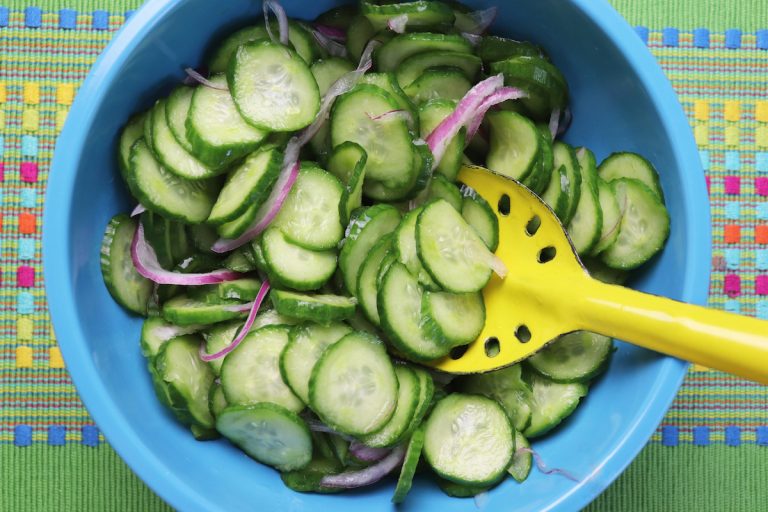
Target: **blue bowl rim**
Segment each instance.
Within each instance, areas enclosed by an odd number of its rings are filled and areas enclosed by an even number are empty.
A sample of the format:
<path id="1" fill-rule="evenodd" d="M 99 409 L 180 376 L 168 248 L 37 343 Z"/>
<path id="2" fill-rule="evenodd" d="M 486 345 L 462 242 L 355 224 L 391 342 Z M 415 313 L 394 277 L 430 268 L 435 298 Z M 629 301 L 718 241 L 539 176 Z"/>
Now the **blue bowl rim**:
<path id="1" fill-rule="evenodd" d="M 45 201 L 43 231 L 43 262 L 46 292 L 52 319 L 67 367 L 86 407 L 112 446 L 138 476 L 169 504 L 178 509 L 218 510 L 217 505 L 178 477 L 163 470 L 163 464 L 122 419 L 122 415 L 102 385 L 86 344 L 82 327 L 79 322 L 69 271 L 72 267 L 67 247 L 74 186 L 85 143 L 83 127 L 91 124 L 108 85 L 120 78 L 117 72 L 130 52 L 176 4 L 178 0 L 148 0 L 125 24 L 97 60 L 79 91 L 57 143 Z M 664 126 L 673 148 L 678 169 L 695 170 L 681 174 L 682 185 L 687 189 L 684 211 L 686 219 L 699 219 L 687 234 L 685 253 L 688 260 L 683 278 L 682 301 L 705 305 L 708 294 L 711 254 L 710 207 L 698 154 L 687 120 L 671 85 L 654 58 L 628 23 L 604 0 L 572 0 L 573 4 L 601 28 L 611 41 L 627 59 L 656 105 L 665 113 Z M 580 509 L 600 494 L 626 467 L 636 456 L 656 429 L 673 399 L 686 373 L 687 363 L 673 358 L 664 358 L 655 386 L 649 391 L 648 407 L 640 419 L 629 428 L 618 442 L 611 456 L 548 509 Z"/>

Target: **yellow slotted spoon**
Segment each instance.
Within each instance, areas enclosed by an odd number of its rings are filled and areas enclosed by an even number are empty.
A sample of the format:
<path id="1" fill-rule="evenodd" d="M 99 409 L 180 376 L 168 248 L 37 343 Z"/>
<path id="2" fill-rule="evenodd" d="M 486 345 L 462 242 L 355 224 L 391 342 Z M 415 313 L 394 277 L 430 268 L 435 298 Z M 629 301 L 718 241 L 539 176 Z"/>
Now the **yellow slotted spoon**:
<path id="1" fill-rule="evenodd" d="M 578 258 L 558 218 L 543 201 L 520 183 L 479 167 L 463 167 L 458 179 L 474 189 L 492 205 L 499 221 L 499 245 L 496 253 L 508 267 L 509 273 L 503 280 L 494 274 L 483 292 L 486 306 L 486 324 L 478 339 L 469 345 L 464 355 L 442 358 L 429 365 L 449 373 L 474 373 L 494 370 L 527 358 L 562 334 L 583 330 L 621 339 L 639 346 L 763 383 L 768 384 L 768 322 L 687 304 L 600 282 L 590 277 Z M 496 206 L 505 195 L 510 203 L 509 215 L 502 215 Z M 499 346 L 497 350 L 490 350 L 489 343 Z"/>

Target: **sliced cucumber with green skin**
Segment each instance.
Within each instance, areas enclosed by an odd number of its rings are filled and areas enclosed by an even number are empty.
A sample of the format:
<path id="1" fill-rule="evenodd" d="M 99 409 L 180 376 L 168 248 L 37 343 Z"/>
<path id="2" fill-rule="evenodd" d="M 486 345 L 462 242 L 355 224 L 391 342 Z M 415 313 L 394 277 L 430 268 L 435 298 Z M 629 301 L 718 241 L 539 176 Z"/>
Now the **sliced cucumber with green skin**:
<path id="1" fill-rule="evenodd" d="M 132 263 L 130 247 L 137 227 L 136 221 L 124 214 L 118 214 L 110 220 L 106 228 L 100 250 L 100 263 L 103 279 L 107 289 L 116 302 L 130 311 L 140 315 L 147 315 L 147 306 L 153 290 L 153 283 L 139 274 Z"/>
<path id="2" fill-rule="evenodd" d="M 620 152 L 612 154 L 601 163 L 598 169 L 598 175 L 604 180 L 609 182 L 619 178 L 625 178 L 636 179 L 644 183 L 663 202 L 664 198 L 657 171 L 649 161 L 640 155 L 628 152 Z"/>
<path id="3" fill-rule="evenodd" d="M 143 356 L 151 359 L 156 356 L 162 346 L 171 339 L 180 336 L 194 333 L 201 329 L 201 326 L 196 325 L 188 326 L 177 326 L 167 322 L 160 317 L 149 317 L 143 322 L 140 339 L 140 345 Z"/>
<path id="4" fill-rule="evenodd" d="M 342 225 L 347 225 L 353 211 L 362 205 L 363 188 L 367 158 L 367 154 L 363 148 L 356 143 L 347 141 L 341 144 L 334 149 L 328 160 L 328 171 L 340 179 L 344 187 L 339 206 L 339 213 Z"/>
<path id="5" fill-rule="evenodd" d="M 227 402 L 220 384 L 215 381 L 213 382 L 209 395 L 209 410 L 214 418 L 218 418 L 223 410 L 229 405 Z"/>
<path id="6" fill-rule="evenodd" d="M 244 312 L 240 309 L 234 309 L 238 302 L 223 304 L 213 304 L 207 303 L 201 300 L 194 299 L 182 294 L 174 297 L 163 304 L 162 311 L 162 316 L 168 321 L 177 325 L 185 326 L 198 324 L 205 325 L 216 323 L 237 318 L 243 318 L 247 315 L 247 311 Z"/>
<path id="7" fill-rule="evenodd" d="M 162 381 L 166 389 L 167 395 L 160 395 L 170 400 L 169 407 L 174 413 L 178 420 L 187 425 L 195 424 L 201 427 L 210 428 L 215 424 L 209 410 L 208 403 L 209 392 L 215 376 L 208 365 L 199 359 L 198 352 L 201 341 L 199 337 L 188 335 L 175 338 L 164 344 L 154 360 L 154 366 L 158 376 Z"/>
<path id="8" fill-rule="evenodd" d="M 229 254 L 222 264 L 224 268 L 238 272 L 244 273 L 251 272 L 257 269 L 257 266 L 254 262 L 254 258 L 251 256 L 247 256 L 250 248 L 246 247 L 245 249 L 241 248 L 236 250 Z"/>
<path id="9" fill-rule="evenodd" d="M 391 205 L 379 204 L 359 211 L 354 215 L 347 228 L 346 235 L 339 257 L 339 267 L 343 276 L 346 289 L 353 295 L 357 296 L 357 280 L 360 267 L 371 249 L 381 237 L 392 232 L 400 222 L 401 216 L 398 210 Z"/>
<path id="10" fill-rule="evenodd" d="M 203 253 L 213 253 L 212 248 L 213 244 L 219 239 L 215 229 L 211 226 L 204 224 L 186 225 L 191 243 L 194 248 Z"/>
<path id="11" fill-rule="evenodd" d="M 294 412 L 274 403 L 260 403 L 246 406 L 230 405 L 223 410 L 216 420 L 216 428 L 221 434 L 243 450 L 247 454 L 258 461 L 284 471 L 291 471 L 305 467 L 312 458 L 312 443 L 310 431 L 305 422 Z"/>
<path id="12" fill-rule="evenodd" d="M 333 107 L 331 117 L 331 140 L 334 147 L 348 141 L 357 143 L 367 152 L 366 179 L 372 179 L 393 187 L 407 185 L 411 180 L 411 167 L 413 160 L 413 145 L 407 122 L 401 116 L 391 116 L 377 117 L 399 108 L 393 96 L 377 86 L 360 84 L 336 100 Z"/>
<path id="13" fill-rule="evenodd" d="M 498 403 L 485 397 L 453 393 L 437 403 L 425 425 L 425 435 L 424 454 L 427 461 L 437 474 L 446 479 L 456 483 L 474 486 L 492 485 L 504 476 L 514 454 L 514 431 L 505 412 Z"/>
<path id="14" fill-rule="evenodd" d="M 547 103 L 533 103 L 527 98 L 521 102 L 528 107 L 535 119 L 545 121 L 554 109 L 562 109 L 567 105 L 568 95 L 567 83 L 558 69 L 541 57 L 535 56 L 517 56 L 501 61 L 495 62 L 490 65 L 490 74 L 503 73 L 506 85 L 519 87 L 525 89 L 535 89 L 539 96 L 539 90 L 544 95 L 540 98 Z"/>
<path id="15" fill-rule="evenodd" d="M 159 263 L 163 268 L 171 269 L 188 257 L 193 253 L 184 224 L 168 219 L 150 211 L 145 211 L 140 218 L 146 240 L 154 249 Z"/>
<path id="16" fill-rule="evenodd" d="M 404 88 L 404 91 L 413 102 L 419 104 L 430 100 L 439 99 L 458 101 L 463 98 L 473 85 L 461 69 L 453 67 L 428 68 L 420 77 Z"/>
<path id="17" fill-rule="evenodd" d="M 153 140 L 153 121 L 152 117 L 153 117 L 154 108 L 150 108 L 144 117 L 143 130 L 143 137 L 146 143 L 150 150 L 154 151 Z"/>
<path id="18" fill-rule="evenodd" d="M 527 375 L 532 390 L 531 413 L 531 420 L 528 426 L 522 432 L 528 438 L 537 437 L 549 431 L 559 424 L 575 410 L 581 398 L 587 395 L 588 387 L 582 383 L 559 383 L 532 372 Z"/>
<path id="19" fill-rule="evenodd" d="M 407 119 L 407 123 L 412 132 L 418 128 L 418 111 L 414 105 L 398 83 L 394 73 L 391 72 L 387 73 L 380 72 L 378 73 L 367 73 L 361 77 L 359 83 L 377 86 L 390 94 L 397 104 L 399 109 L 411 113 L 412 119 Z"/>
<path id="20" fill-rule="evenodd" d="M 259 209 L 258 205 L 253 204 L 248 206 L 246 210 L 239 216 L 233 220 L 216 226 L 216 231 L 221 238 L 236 239 L 248 229 L 255 219 Z"/>
<path id="21" fill-rule="evenodd" d="M 514 57 L 523 56 L 540 57 L 542 53 L 541 47 L 529 42 L 519 41 L 491 35 L 485 35 L 481 40 L 476 49 L 477 54 L 485 63 L 491 63 L 509 59 Z"/>
<path id="22" fill-rule="evenodd" d="M 186 125 L 187 119 L 194 94 L 196 89 L 188 86 L 179 86 L 172 92 L 168 98 L 165 111 L 166 121 L 173 135 L 181 146 L 188 152 L 200 160 L 200 155 L 196 154 L 193 147 L 186 134 L 187 130 Z"/>
<path id="23" fill-rule="evenodd" d="M 385 275 L 389 269 L 394 263 L 398 262 L 398 258 L 397 251 L 390 250 L 384 257 L 380 263 L 376 279 L 376 283 L 377 291 L 381 286 L 381 284 Z"/>
<path id="24" fill-rule="evenodd" d="M 215 286 L 216 292 L 219 298 L 247 302 L 255 300 L 262 284 L 260 280 L 255 278 L 242 278 L 220 283 Z"/>
<path id="25" fill-rule="evenodd" d="M 308 66 L 297 53 L 279 44 L 264 41 L 248 43 L 238 47 L 230 61 L 227 76 L 230 91 L 239 112 L 248 123 L 260 129 L 284 132 L 298 130 L 310 124 L 314 119 L 319 109 L 320 97 L 317 84 Z"/>
<path id="26" fill-rule="evenodd" d="M 403 61 L 396 71 L 396 77 L 400 86 L 405 88 L 421 77 L 427 69 L 438 67 L 450 67 L 460 69 L 464 74 L 467 79 L 474 81 L 480 71 L 482 62 L 480 58 L 470 53 L 461 53 L 453 51 L 444 51 L 439 50 L 420 53 L 411 56 Z"/>
<path id="27" fill-rule="evenodd" d="M 462 216 L 483 240 L 490 251 L 495 252 L 498 246 L 499 240 L 499 226 L 498 219 L 490 205 L 485 199 L 469 187 L 463 186 L 461 192 L 463 196 L 462 207 L 460 210 Z"/>
<path id="28" fill-rule="evenodd" d="M 376 326 L 380 326 L 380 320 L 377 305 L 377 278 L 379 269 L 382 261 L 391 249 L 392 245 L 392 235 L 384 235 L 371 249 L 365 258 L 360 268 L 357 281 L 357 296 L 361 308 L 368 319 Z"/>
<path id="29" fill-rule="evenodd" d="M 192 181 L 181 178 L 166 170 L 155 158 L 148 146 L 143 140 L 138 140 L 131 149 L 130 163 L 131 167 L 131 189 L 140 203 L 150 210 L 169 218 L 192 224 L 200 223 L 206 220 L 213 206 L 215 195 L 219 191 L 215 181 Z"/>
<path id="30" fill-rule="evenodd" d="M 251 329 L 255 330 L 259 328 L 271 325 L 290 326 L 298 324 L 298 320 L 280 314 L 273 309 L 270 309 L 258 315 L 257 316 Z"/>
<path id="31" fill-rule="evenodd" d="M 206 354 L 214 354 L 224 349 L 233 341 L 237 334 L 244 325 L 242 321 L 223 322 L 213 325 L 201 333 L 205 343 L 205 350 Z M 208 362 L 216 376 L 220 376 L 222 366 L 225 358 L 222 357 Z"/>
<path id="32" fill-rule="evenodd" d="M 467 498 L 474 497 L 491 489 L 491 486 L 473 486 L 457 483 L 438 477 L 437 481 L 439 488 L 447 495 L 456 498 Z"/>
<path id="33" fill-rule="evenodd" d="M 532 454 L 527 450 L 530 450 L 530 445 L 528 441 L 520 431 L 515 431 L 515 453 L 511 463 L 507 471 L 519 484 L 526 480 L 532 468 Z"/>
<path id="34" fill-rule="evenodd" d="M 626 280 L 628 276 L 626 271 L 610 268 L 598 258 L 589 258 L 582 261 L 584 266 L 591 277 L 607 284 L 623 284 Z"/>
<path id="35" fill-rule="evenodd" d="M 372 179 L 364 181 L 363 192 L 367 197 L 377 201 L 392 202 L 400 201 L 416 197 L 428 185 L 432 172 L 434 158 L 427 144 L 413 142 L 413 158 L 409 174 L 408 181 L 402 184 L 394 185 L 390 182 L 382 182 Z"/>
<path id="36" fill-rule="evenodd" d="M 248 334 L 236 348 L 226 356 L 221 369 L 220 379 L 228 404 L 248 405 L 264 402 L 270 402 L 297 412 L 304 408 L 304 404 L 283 381 L 279 366 L 280 355 L 289 340 L 289 326 L 271 325 L 252 330 Z"/>
<path id="37" fill-rule="evenodd" d="M 420 0 L 401 3 L 386 3 L 381 5 L 365 0 L 360 3 L 360 11 L 371 23 L 375 30 L 385 29 L 389 20 L 397 16 L 407 16 L 406 30 L 417 31 L 432 28 L 448 28 L 453 24 L 455 17 L 452 9 L 447 5 L 441 2 Z"/>
<path id="38" fill-rule="evenodd" d="M 303 165 L 296 181 L 271 226 L 278 227 L 291 242 L 310 250 L 323 250 L 335 248 L 344 235 L 339 215 L 339 206 L 344 188 L 335 176 L 317 167 Z"/>
<path id="39" fill-rule="evenodd" d="M 563 216 L 558 215 L 563 225 L 567 226 L 574 216 L 580 200 L 581 194 L 581 169 L 574 149 L 569 145 L 559 141 L 556 141 L 553 146 L 554 166 L 556 168 L 564 167 L 565 171 L 565 179 L 561 178 L 560 185 L 562 189 L 568 196 L 567 207 Z"/>
<path id="40" fill-rule="evenodd" d="M 490 146 L 486 161 L 488 168 L 500 174 L 523 182 L 535 169 L 540 152 L 541 138 L 533 122 L 521 115 L 510 111 L 498 111 L 490 113 L 486 116 L 490 129 Z"/>
<path id="41" fill-rule="evenodd" d="M 456 293 L 466 293 L 480 291 L 487 283 L 491 276 L 491 269 L 487 261 L 491 254 L 482 239 L 454 208 L 446 201 L 439 199 L 425 206 L 423 211 L 419 214 L 416 226 L 416 239 L 419 258 L 433 279 L 446 290 Z"/>
<path id="42" fill-rule="evenodd" d="M 121 173 L 124 179 L 130 188 L 130 181 L 127 176 L 131 172 L 130 165 L 130 157 L 131 149 L 138 140 L 144 137 L 144 124 L 148 115 L 146 112 L 132 116 L 122 130 L 118 144 L 118 161 Z"/>
<path id="43" fill-rule="evenodd" d="M 430 133 L 447 117 L 453 113 L 456 107 L 456 103 L 449 100 L 438 99 L 428 101 L 421 106 L 419 110 L 420 132 L 422 138 L 427 138 Z M 451 181 L 455 180 L 461 167 L 463 153 L 465 142 L 466 131 L 463 127 L 456 136 L 451 140 L 440 162 L 435 169 L 436 173 L 443 175 L 447 180 Z"/>
<path id="44" fill-rule="evenodd" d="M 284 484 L 293 491 L 305 493 L 336 493 L 344 490 L 340 488 L 325 487 L 321 485 L 321 481 L 325 476 L 338 474 L 344 470 L 343 466 L 338 460 L 315 456 L 307 466 L 300 470 L 281 472 L 280 476 Z"/>
<path id="45" fill-rule="evenodd" d="M 621 226 L 622 214 L 618 202 L 611 186 L 606 182 L 598 177 L 598 189 L 599 203 L 603 219 L 600 238 L 591 251 L 591 255 L 595 256 L 614 244 L 619 235 Z"/>
<path id="46" fill-rule="evenodd" d="M 417 429 L 412 435 L 408 443 L 405 456 L 392 500 L 394 504 L 402 503 L 405 499 L 412 486 L 414 476 L 420 460 L 425 438 L 424 433 L 422 429 Z"/>
<path id="47" fill-rule="evenodd" d="M 591 151 L 581 147 L 577 152 L 577 157 L 581 173 L 581 185 L 580 198 L 576 211 L 567 228 L 569 236 L 574 247 L 578 254 L 589 254 L 592 249 L 599 241 L 602 230 L 602 213 L 599 202 L 598 179 L 594 156 Z"/>
<path id="48" fill-rule="evenodd" d="M 396 407 L 398 394 L 398 383 L 394 368 L 382 342 L 373 336 L 359 332 L 352 332 L 326 349 L 312 371 L 309 386 L 310 406 L 326 424 L 335 430 L 352 435 L 364 435 L 377 431 L 387 423 L 394 413 Z"/>
<path id="49" fill-rule="evenodd" d="M 416 234 L 416 226 L 419 214 L 423 211 L 423 207 L 417 207 L 406 214 L 403 218 L 393 235 L 393 247 L 397 255 L 397 260 L 405 266 L 411 274 L 417 278 L 420 284 L 431 290 L 438 290 L 440 287 L 435 282 L 422 264 L 417 251 Z"/>
<path id="50" fill-rule="evenodd" d="M 337 28 L 345 29 L 351 26 L 355 18 L 359 13 L 359 5 L 355 4 L 350 4 L 332 8 L 324 12 L 317 17 L 315 21 L 319 24 Z"/>
<path id="51" fill-rule="evenodd" d="M 391 447 L 400 443 L 407 432 L 418 405 L 420 393 L 420 382 L 415 372 L 405 365 L 395 365 L 395 371 L 398 382 L 398 395 L 396 409 L 389 421 L 380 429 L 373 433 L 361 437 L 360 441 L 367 446 L 376 447 Z"/>
<path id="52" fill-rule="evenodd" d="M 382 279 L 378 292 L 377 301 L 378 311 L 382 327 L 387 335 L 388 340 L 398 351 L 414 361 L 429 361 L 446 355 L 450 350 L 452 346 L 443 344 L 439 341 L 428 336 L 422 326 L 421 307 L 422 296 L 423 292 L 416 278 L 400 263 L 396 262 L 391 265 Z"/>
<path id="53" fill-rule="evenodd" d="M 438 340 L 440 344 L 453 347 L 467 344 L 477 339 L 485 324 L 485 306 L 482 296 L 479 292 L 462 294 L 457 294 L 446 292 L 433 292 L 425 291 L 422 297 L 421 310 L 424 331 L 429 338 Z"/>
<path id="54" fill-rule="evenodd" d="M 540 154 L 535 171 L 529 177 L 524 184 L 529 187 L 532 191 L 538 195 L 542 194 L 548 185 L 552 174 L 554 163 L 552 143 L 549 132 L 545 134 L 540 130 L 540 135 L 541 141 L 540 150 Z"/>
<path id="55" fill-rule="evenodd" d="M 440 198 L 449 202 L 457 211 L 461 211 L 463 200 L 461 192 L 454 182 L 450 181 L 444 176 L 440 174 L 434 174 L 431 179 L 430 182 L 423 192 L 413 201 L 417 207 L 428 203 L 432 200 Z"/>
<path id="56" fill-rule="evenodd" d="M 286 287 L 296 290 L 307 291 L 319 289 L 330 279 L 336 269 L 337 257 L 336 251 L 314 251 L 303 248 L 288 241 L 282 231 L 278 228 L 269 228 L 263 235 L 261 239 L 261 248 L 270 280 L 274 285 Z"/>
<path id="57" fill-rule="evenodd" d="M 568 193 L 569 181 L 565 165 L 561 165 L 552 172 L 549 183 L 546 188 L 544 193 L 540 197 L 553 211 L 560 221 L 567 217 L 569 202 L 569 197 Z"/>
<path id="58" fill-rule="evenodd" d="M 194 92 L 186 123 L 186 135 L 193 148 L 193 153 L 203 162 L 213 168 L 222 168 L 256 149 L 268 135 L 267 131 L 248 125 L 240 114 L 227 87 L 227 78 L 222 73 L 208 79 L 216 86 L 225 90 L 200 85 Z"/>
<path id="59" fill-rule="evenodd" d="M 601 254 L 602 261 L 611 268 L 622 270 L 631 270 L 646 262 L 662 249 L 669 234 L 670 226 L 669 213 L 657 196 L 642 182 L 632 179 L 620 178 L 611 182 L 611 186 L 623 214 L 619 234 L 615 242 Z"/>
<path id="60" fill-rule="evenodd" d="M 315 295 L 295 293 L 283 290 L 273 290 L 270 295 L 275 310 L 282 315 L 299 320 L 315 322 L 325 324 L 336 321 L 344 320 L 354 315 L 357 302 L 354 298 L 336 295 L 320 294 Z"/>
<path id="61" fill-rule="evenodd" d="M 311 70 L 318 85 L 319 92 L 321 96 L 325 95 L 329 88 L 343 75 L 354 70 L 355 66 L 350 61 L 346 59 L 335 57 L 324 59 L 314 62 L 311 66 Z"/>
<path id="62" fill-rule="evenodd" d="M 343 27 L 347 29 L 346 47 L 350 58 L 354 61 L 359 61 L 366 46 L 372 39 L 376 35 L 376 31 L 370 21 L 365 16 L 359 15 L 352 20 L 349 26 Z"/>
<path id="63" fill-rule="evenodd" d="M 528 425 L 531 419 L 532 393 L 530 386 L 522 380 L 522 368 L 519 363 L 506 368 L 481 374 L 470 375 L 461 379 L 459 388 L 462 392 L 483 395 L 495 400 L 503 407 L 516 430 L 524 430 Z"/>
<path id="64" fill-rule="evenodd" d="M 309 404 L 309 382 L 313 368 L 327 347 L 331 345 L 352 331 L 350 327 L 342 323 L 332 323 L 326 326 L 315 324 L 307 324 L 294 327 L 290 331 L 288 343 L 283 350 L 280 357 L 280 369 L 283 379 L 300 399 Z"/>
<path id="65" fill-rule="evenodd" d="M 433 50 L 452 51 L 462 53 L 473 53 L 472 45 L 464 38 L 459 35 L 418 32 L 419 33 L 403 34 L 396 36 L 379 48 L 375 56 L 376 65 L 380 71 L 395 71 L 405 59 L 415 54 Z"/>
<path id="66" fill-rule="evenodd" d="M 558 382 L 564 382 L 587 381 L 602 371 L 613 351 L 613 341 L 610 337 L 584 331 L 579 331 L 559 337 L 525 361 L 535 370 L 546 377 Z"/>

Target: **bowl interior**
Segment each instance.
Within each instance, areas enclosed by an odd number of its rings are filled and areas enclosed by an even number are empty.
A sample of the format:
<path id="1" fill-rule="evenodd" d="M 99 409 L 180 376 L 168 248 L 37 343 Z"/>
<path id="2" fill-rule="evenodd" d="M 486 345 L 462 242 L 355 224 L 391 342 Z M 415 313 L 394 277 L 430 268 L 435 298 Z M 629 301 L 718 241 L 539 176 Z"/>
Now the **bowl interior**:
<path id="1" fill-rule="evenodd" d="M 116 139 L 122 124 L 131 114 L 145 108 L 180 81 L 183 67 L 200 65 L 210 40 L 254 20 L 261 11 L 253 0 L 225 0 L 212 9 L 209 0 L 151 0 L 129 22 L 100 60 L 76 101 L 57 149 L 47 202 L 44 249 L 47 283 L 53 318 L 66 361 L 87 407 L 115 448 L 153 489 L 177 508 L 188 510 L 305 510 L 325 508 L 336 510 L 390 510 L 391 483 L 343 496 L 299 495 L 282 486 L 277 472 L 256 463 L 224 441 L 199 443 L 158 404 L 137 343 L 141 321 L 128 315 L 112 301 L 103 284 L 99 267 L 99 247 L 104 227 L 113 214 L 133 208 L 116 168 Z M 672 220 L 672 235 L 666 250 L 632 283 L 640 289 L 693 302 L 703 302 L 708 284 L 692 279 L 706 274 L 709 257 L 707 202 L 701 172 L 684 116 L 661 72 L 627 25 L 601 0 L 500 1 L 468 1 L 476 9 L 501 4 L 493 31 L 498 34 L 533 40 L 544 46 L 570 82 L 574 120 L 566 140 L 592 149 L 600 160 L 614 150 L 634 150 L 645 154 L 659 169 Z M 674 395 L 684 371 L 684 364 L 621 343 L 607 374 L 596 382 L 585 402 L 563 428 L 534 444 L 548 465 L 567 469 L 581 479 L 578 483 L 534 471 L 524 486 L 509 480 L 487 496 L 486 508 L 537 511 L 561 507 L 579 509 L 605 488 L 644 445 Z M 446 498 L 432 483 L 417 482 L 403 510 L 424 510 L 427 506 L 444 511 L 474 509 L 473 501 Z M 283 4 L 291 16 L 310 19 L 336 3 L 332 0 L 284 0 Z"/>

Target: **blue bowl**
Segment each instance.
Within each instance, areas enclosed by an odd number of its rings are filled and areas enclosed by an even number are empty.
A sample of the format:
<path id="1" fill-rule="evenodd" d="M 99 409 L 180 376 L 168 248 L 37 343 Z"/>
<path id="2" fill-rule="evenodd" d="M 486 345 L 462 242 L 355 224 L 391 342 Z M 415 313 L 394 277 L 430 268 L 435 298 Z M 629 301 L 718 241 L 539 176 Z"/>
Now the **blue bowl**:
<path id="1" fill-rule="evenodd" d="M 133 206 L 116 168 L 116 141 L 121 126 L 131 114 L 145 108 L 180 81 L 183 67 L 200 64 L 209 42 L 257 16 L 261 10 L 253 0 L 224 0 L 212 6 L 210 0 L 151 0 L 129 20 L 97 62 L 78 95 L 57 145 L 46 201 L 43 246 L 46 288 L 54 325 L 66 363 L 85 404 L 113 447 L 148 485 L 176 509 L 208 511 L 243 510 L 391 510 L 392 482 L 384 483 L 367 490 L 337 496 L 301 495 L 284 488 L 276 471 L 256 463 L 224 441 L 198 443 L 160 405 L 153 392 L 138 343 L 141 320 L 125 313 L 110 297 L 102 281 L 99 265 L 99 247 L 104 228 L 112 214 L 128 211 Z M 533 40 L 544 46 L 570 82 L 574 120 L 566 139 L 592 148 L 600 159 L 615 150 L 635 150 L 649 157 L 659 170 L 672 220 L 671 238 L 665 250 L 633 284 L 642 290 L 702 305 L 707 297 L 710 254 L 709 207 L 698 155 L 685 117 L 670 84 L 633 30 L 604 0 L 469 1 L 475 9 L 502 3 L 493 33 Z M 547 464 L 569 470 L 579 478 L 579 483 L 535 471 L 523 485 L 508 480 L 488 494 L 484 509 L 520 511 L 577 510 L 592 500 L 617 477 L 649 439 L 677 391 L 687 364 L 621 343 L 607 374 L 596 382 L 584 403 L 562 428 L 534 444 Z M 416 482 L 403 510 L 475 510 L 473 501 L 448 498 L 425 478 Z M 335 4 L 333 0 L 284 0 L 289 15 L 310 19 Z"/>

